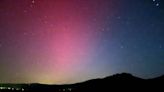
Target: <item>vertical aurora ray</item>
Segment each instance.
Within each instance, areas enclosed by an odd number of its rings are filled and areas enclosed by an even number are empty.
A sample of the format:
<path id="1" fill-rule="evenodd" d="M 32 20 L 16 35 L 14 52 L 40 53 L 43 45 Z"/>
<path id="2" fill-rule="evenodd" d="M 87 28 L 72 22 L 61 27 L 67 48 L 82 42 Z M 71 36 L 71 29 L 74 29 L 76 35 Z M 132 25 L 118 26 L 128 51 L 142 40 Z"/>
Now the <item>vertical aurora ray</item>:
<path id="1" fill-rule="evenodd" d="M 93 58 L 95 58 L 96 49 L 98 45 L 101 38 L 101 29 L 105 15 L 103 9 L 106 9 L 108 5 L 104 5 L 104 3 L 99 5 L 99 1 L 94 2 L 90 1 L 82 1 L 70 0 L 72 1 L 64 0 L 55 0 L 57 1 L 45 2 L 40 2 L 39 10 L 48 5 L 50 5 L 41 12 L 34 7 L 38 13 L 33 14 L 40 14 L 39 16 L 46 18 L 47 21 L 43 21 L 44 24 L 41 27 L 41 24 L 36 22 L 35 26 L 32 27 L 35 29 L 35 33 L 39 34 L 34 37 L 34 40 L 28 40 L 29 44 L 25 47 L 26 51 L 22 51 L 27 54 L 22 54 L 21 57 L 23 59 L 19 60 L 26 62 L 27 66 L 21 63 L 24 69 L 22 69 L 23 73 L 25 70 L 27 73 L 26 77 L 32 78 L 41 83 L 69 83 L 73 81 L 79 81 L 88 79 L 90 74 L 93 69 L 86 70 L 86 68 L 90 67 L 92 62 L 94 64 Z M 29 66 L 32 72 L 28 74 Z M 28 55 L 31 58 L 27 58 Z M 40 75 L 40 77 L 37 76 Z"/>
<path id="2" fill-rule="evenodd" d="M 75 8 L 78 6 L 77 2 L 71 2 L 65 1 L 67 2 L 59 2 L 55 4 L 61 6 L 56 6 L 56 11 L 60 11 L 53 17 L 57 19 L 56 26 L 57 27 L 54 27 L 52 36 L 53 36 L 51 41 L 47 41 L 51 44 L 50 47 L 52 49 L 49 53 L 49 56 L 52 56 L 52 65 L 54 62 L 54 71 L 56 71 L 62 73 L 62 77 L 69 78 L 69 76 L 77 76 L 78 73 L 85 70 L 85 69 L 87 66 L 88 68 L 87 63 L 91 62 L 92 55 L 94 54 L 95 46 L 98 46 L 95 44 L 98 44 L 98 40 L 101 38 L 97 35 L 97 31 L 98 31 L 96 27 L 97 23 L 94 23 L 94 18 L 92 19 L 93 16 L 98 13 L 95 9 L 92 9 L 92 7 L 90 7 L 86 10 L 82 8 Z M 100 25 L 101 25 L 101 23 L 97 24 Z"/>

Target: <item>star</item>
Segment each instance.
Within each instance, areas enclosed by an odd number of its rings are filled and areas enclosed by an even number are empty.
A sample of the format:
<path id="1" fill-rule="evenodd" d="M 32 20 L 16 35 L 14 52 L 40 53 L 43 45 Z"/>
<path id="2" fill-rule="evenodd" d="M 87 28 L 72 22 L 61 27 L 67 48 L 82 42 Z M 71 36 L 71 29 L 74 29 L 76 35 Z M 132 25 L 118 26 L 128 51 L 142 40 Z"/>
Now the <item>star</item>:
<path id="1" fill-rule="evenodd" d="M 45 20 L 44 19 L 44 24 L 47 24 L 49 22 Z"/>
<path id="2" fill-rule="evenodd" d="M 157 8 L 159 5 L 159 3 L 156 3 Z"/>
<path id="3" fill-rule="evenodd" d="M 45 14 L 44 18 L 48 18 L 47 14 L 46 16 Z"/>
<path id="4" fill-rule="evenodd" d="M 102 27 L 101 31 L 105 31 L 104 27 L 103 29 Z"/>
<path id="5" fill-rule="evenodd" d="M 118 20 L 121 19 L 121 16 L 118 16 L 117 18 Z"/>
<path id="6" fill-rule="evenodd" d="M 92 20 L 95 22 L 98 20 L 95 18 Z"/>
<path id="7" fill-rule="evenodd" d="M 2 47 L 2 44 L 0 42 L 0 47 Z"/>
<path id="8" fill-rule="evenodd" d="M 123 45 L 119 47 L 122 49 L 125 47 Z"/>
<path id="9" fill-rule="evenodd" d="M 54 24 L 50 24 L 50 27 L 54 27 Z"/>
<path id="10" fill-rule="evenodd" d="M 27 35 L 27 32 L 24 32 L 23 35 Z"/>
<path id="11" fill-rule="evenodd" d="M 35 0 L 32 0 L 32 4 L 36 3 L 35 2 Z"/>
<path id="12" fill-rule="evenodd" d="M 23 10 L 24 13 L 27 13 L 27 10 Z"/>

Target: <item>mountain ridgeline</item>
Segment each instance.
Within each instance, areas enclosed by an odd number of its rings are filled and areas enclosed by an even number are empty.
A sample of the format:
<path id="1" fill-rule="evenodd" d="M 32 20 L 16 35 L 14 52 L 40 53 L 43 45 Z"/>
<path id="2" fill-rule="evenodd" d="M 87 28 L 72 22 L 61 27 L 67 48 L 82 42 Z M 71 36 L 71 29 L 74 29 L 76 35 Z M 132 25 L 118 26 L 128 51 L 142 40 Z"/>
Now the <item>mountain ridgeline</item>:
<path id="1" fill-rule="evenodd" d="M 127 73 L 121 73 L 123 74 L 118 74 L 104 78 L 100 79 L 96 79 L 90 80 L 83 82 L 74 84 L 60 85 L 53 85 L 35 84 L 1 84 L 0 88 L 0 92 L 23 92 L 21 91 L 28 92 L 110 92 L 121 91 L 140 91 L 140 92 L 144 90 L 149 90 L 157 92 L 162 91 L 164 92 L 164 86 L 163 88 L 164 82 L 164 76 L 156 77 L 158 78 L 149 79 L 145 79 L 139 78 Z"/>

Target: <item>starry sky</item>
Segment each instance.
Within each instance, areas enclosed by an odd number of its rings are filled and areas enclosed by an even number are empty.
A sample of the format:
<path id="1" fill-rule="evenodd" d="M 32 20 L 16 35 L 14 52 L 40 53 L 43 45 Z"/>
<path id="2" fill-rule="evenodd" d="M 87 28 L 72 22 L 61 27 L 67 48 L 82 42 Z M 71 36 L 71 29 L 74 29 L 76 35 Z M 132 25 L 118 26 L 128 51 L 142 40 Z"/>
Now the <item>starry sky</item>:
<path id="1" fill-rule="evenodd" d="M 99 78 L 122 72 L 127 72 L 142 78 L 152 78 L 164 74 L 164 0 L 0 0 L 0 74 L 0 83 L 37 83 L 54 84 L 73 83 L 95 78 Z"/>

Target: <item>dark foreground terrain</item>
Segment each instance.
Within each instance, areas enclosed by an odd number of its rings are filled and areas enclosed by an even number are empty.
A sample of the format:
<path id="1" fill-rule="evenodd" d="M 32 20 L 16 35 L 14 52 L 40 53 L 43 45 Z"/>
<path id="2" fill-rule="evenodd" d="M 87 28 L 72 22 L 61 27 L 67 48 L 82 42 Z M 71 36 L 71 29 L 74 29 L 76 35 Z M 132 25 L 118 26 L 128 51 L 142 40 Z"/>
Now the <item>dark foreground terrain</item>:
<path id="1" fill-rule="evenodd" d="M 122 91 L 124 92 L 128 91 L 129 92 L 140 92 L 144 91 L 149 92 L 147 91 L 160 92 L 164 92 L 164 76 L 158 77 L 159 78 L 149 79 L 143 79 L 135 77 L 130 74 L 124 73 L 120 74 L 118 74 L 108 77 L 101 79 L 95 79 L 79 83 L 67 85 L 52 85 L 34 84 L 0 84 L 0 92 L 37 92 L 118 92 Z"/>

